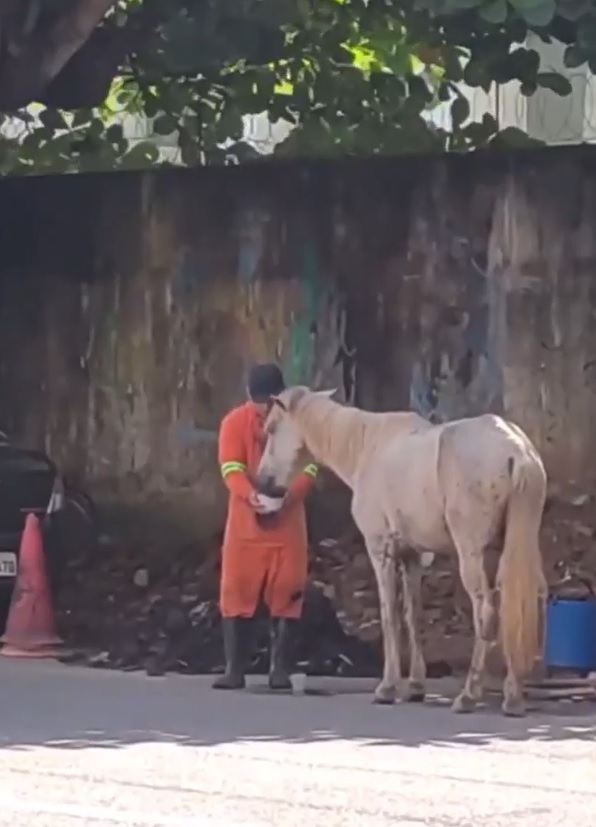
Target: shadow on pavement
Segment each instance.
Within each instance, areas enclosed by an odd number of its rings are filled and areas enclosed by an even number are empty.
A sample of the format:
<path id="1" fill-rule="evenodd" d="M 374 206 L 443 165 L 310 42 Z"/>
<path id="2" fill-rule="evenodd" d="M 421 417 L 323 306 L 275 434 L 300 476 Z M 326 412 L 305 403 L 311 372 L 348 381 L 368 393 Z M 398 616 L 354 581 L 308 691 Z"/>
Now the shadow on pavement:
<path id="1" fill-rule="evenodd" d="M 452 714 L 448 706 L 457 686 L 452 682 L 441 683 L 424 705 L 373 706 L 369 692 L 358 694 L 342 691 L 330 696 L 274 696 L 257 692 L 217 692 L 210 689 L 211 678 L 171 676 L 151 680 L 142 675 L 64 667 L 54 663 L 0 661 L 0 684 L 4 705 L 3 721 L 0 730 L 0 749 L 24 749 L 40 746 L 59 749 L 114 748 L 143 743 L 173 743 L 198 747 L 260 741 L 293 744 L 347 740 L 363 745 L 399 745 L 414 748 L 430 745 L 454 748 L 470 745 L 496 748 L 502 741 L 594 741 L 596 737 L 596 703 L 546 702 L 535 703 L 525 719 L 506 719 L 500 713 L 498 695 L 489 695 L 486 705 L 475 713 L 464 716 Z"/>

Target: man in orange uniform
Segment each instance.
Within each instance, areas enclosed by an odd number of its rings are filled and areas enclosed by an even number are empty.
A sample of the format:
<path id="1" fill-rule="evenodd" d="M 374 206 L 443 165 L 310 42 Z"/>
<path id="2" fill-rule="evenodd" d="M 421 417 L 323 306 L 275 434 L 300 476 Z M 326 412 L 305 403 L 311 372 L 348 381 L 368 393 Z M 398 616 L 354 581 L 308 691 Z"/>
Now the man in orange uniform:
<path id="1" fill-rule="evenodd" d="M 292 621 L 300 618 L 307 575 L 307 538 L 305 512 L 303 502 L 317 475 L 317 467 L 311 464 L 305 467 L 290 484 L 280 511 L 271 516 L 263 513 L 254 481 L 266 439 L 262 428 L 273 397 L 285 388 L 283 376 L 278 365 L 267 363 L 254 366 L 249 375 L 247 388 L 249 400 L 226 415 L 220 426 L 218 452 L 222 477 L 230 493 L 227 521 L 223 545 L 220 596 L 226 671 L 212 686 L 221 689 L 242 689 L 245 685 L 245 671 L 250 655 L 252 618 L 262 598 L 269 609 L 271 621 L 271 644 L 269 685 L 271 689 L 286 690 L 291 688 L 289 660 L 289 633 Z"/>

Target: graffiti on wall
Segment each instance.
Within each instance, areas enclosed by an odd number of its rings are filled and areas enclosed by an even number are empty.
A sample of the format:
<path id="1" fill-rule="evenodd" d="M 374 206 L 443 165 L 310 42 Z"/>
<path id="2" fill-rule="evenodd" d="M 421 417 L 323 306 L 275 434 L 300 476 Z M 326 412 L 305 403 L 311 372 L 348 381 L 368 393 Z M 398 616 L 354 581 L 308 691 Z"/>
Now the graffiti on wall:
<path id="1" fill-rule="evenodd" d="M 497 317 L 500 312 L 500 291 L 495 291 L 486 267 L 482 267 L 471 252 L 468 239 L 459 237 L 453 240 L 451 273 L 446 274 L 457 288 L 457 302 L 444 305 L 438 296 L 433 307 L 434 314 L 427 341 L 422 343 L 421 354 L 412 365 L 410 392 L 410 407 L 432 421 L 441 422 L 497 409 L 502 395 L 498 353 L 499 349 Z"/>
<path id="2" fill-rule="evenodd" d="M 321 281 L 320 263 L 314 241 L 307 241 L 301 252 L 301 261 L 297 270 L 297 279 L 300 296 L 300 307 L 292 311 L 289 335 L 283 367 L 288 384 L 305 384 L 311 381 L 314 366 L 315 350 L 315 341 L 317 334 L 317 322 L 325 296 Z"/>
<path id="3" fill-rule="evenodd" d="M 347 316 L 346 304 L 334 288 L 324 269 L 316 243 L 311 238 L 302 245 L 296 274 L 299 293 L 298 306 L 292 310 L 288 340 L 283 359 L 284 373 L 289 384 L 307 384 L 313 388 L 338 388 L 339 396 L 347 402 L 353 402 L 355 393 L 355 352 L 348 347 L 346 342 Z"/>

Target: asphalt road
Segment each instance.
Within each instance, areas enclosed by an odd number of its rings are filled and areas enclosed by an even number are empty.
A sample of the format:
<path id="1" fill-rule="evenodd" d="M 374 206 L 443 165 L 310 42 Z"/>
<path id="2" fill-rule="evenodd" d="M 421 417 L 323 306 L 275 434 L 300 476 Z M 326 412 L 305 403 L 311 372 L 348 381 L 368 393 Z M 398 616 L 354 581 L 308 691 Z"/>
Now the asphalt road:
<path id="1" fill-rule="evenodd" d="M 504 720 L 495 708 L 464 717 L 452 715 L 440 694 L 425 706 L 373 707 L 368 694 L 355 694 L 353 685 L 342 684 L 342 693 L 327 697 L 276 697 L 255 693 L 215 693 L 206 679 L 175 676 L 153 680 L 140 675 L 87 670 L 50 663 L 0 660 L 0 695 L 2 702 L 0 765 L 0 824 L 15 827 L 70 827 L 112 825 L 155 827 L 402 827 L 525 827 L 537 820 L 541 827 L 593 827 L 596 809 L 596 704 L 577 706 L 568 704 L 536 711 L 524 720 Z M 451 692 L 453 687 L 444 683 L 438 688 Z"/>

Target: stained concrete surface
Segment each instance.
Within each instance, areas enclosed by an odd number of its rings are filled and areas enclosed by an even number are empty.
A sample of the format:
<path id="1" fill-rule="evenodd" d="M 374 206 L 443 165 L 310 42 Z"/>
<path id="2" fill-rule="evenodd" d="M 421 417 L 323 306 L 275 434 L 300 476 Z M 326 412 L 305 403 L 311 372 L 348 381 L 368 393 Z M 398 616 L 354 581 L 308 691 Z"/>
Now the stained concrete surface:
<path id="1" fill-rule="evenodd" d="M 217 693 L 210 690 L 209 679 L 174 676 L 151 680 L 140 674 L 126 674 L 60 666 L 52 662 L 0 661 L 0 694 L 3 704 L 0 744 L 0 825 L 23 827 L 64 827 L 110 825 L 165 827 L 341 827 L 398 825 L 402 827 L 524 827 L 537 819 L 542 827 L 566 824 L 593 827 L 596 808 L 596 704 L 544 704 L 523 720 L 505 720 L 492 700 L 484 711 L 465 717 L 454 716 L 445 705 L 456 687 L 450 681 L 433 684 L 433 699 L 424 706 L 374 707 L 370 702 L 371 681 L 316 683 L 339 693 L 328 697 L 273 697 L 260 693 Z"/>

